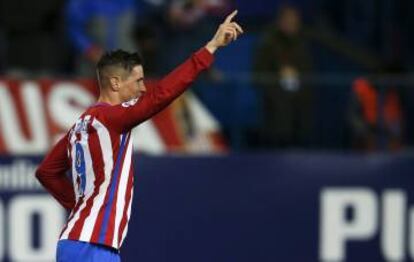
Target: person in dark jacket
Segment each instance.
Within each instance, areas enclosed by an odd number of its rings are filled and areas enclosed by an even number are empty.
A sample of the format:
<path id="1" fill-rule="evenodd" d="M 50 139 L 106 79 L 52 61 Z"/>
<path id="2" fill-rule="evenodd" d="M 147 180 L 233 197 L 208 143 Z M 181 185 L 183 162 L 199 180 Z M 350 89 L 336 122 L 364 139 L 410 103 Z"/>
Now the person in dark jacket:
<path id="1" fill-rule="evenodd" d="M 68 35 L 77 55 L 76 62 L 78 76 L 93 76 L 95 73 L 95 65 L 103 53 L 105 51 L 118 49 L 122 49 L 131 52 L 135 52 L 137 48 L 134 41 L 133 36 L 136 18 L 136 4 L 134 0 L 69 0 L 66 7 L 66 24 Z"/>
<path id="2" fill-rule="evenodd" d="M 301 80 L 301 76 L 311 71 L 311 57 L 301 32 L 301 17 L 299 11 L 292 6 L 285 6 L 280 9 L 275 21 L 264 33 L 262 40 L 256 52 L 254 70 L 255 76 L 262 95 L 263 113 L 263 123 L 261 129 L 261 134 L 263 146 L 267 148 L 302 147 L 306 147 L 308 144 L 311 125 L 311 94 L 309 88 Z"/>

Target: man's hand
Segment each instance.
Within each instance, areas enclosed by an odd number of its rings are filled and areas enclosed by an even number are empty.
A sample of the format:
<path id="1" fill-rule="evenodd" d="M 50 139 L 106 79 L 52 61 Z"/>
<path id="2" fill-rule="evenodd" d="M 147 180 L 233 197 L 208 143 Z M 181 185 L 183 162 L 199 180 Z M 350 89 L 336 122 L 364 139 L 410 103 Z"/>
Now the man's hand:
<path id="1" fill-rule="evenodd" d="M 206 49 L 208 49 L 210 53 L 214 53 L 219 47 L 222 47 L 227 45 L 231 42 L 237 40 L 238 36 L 242 34 L 243 30 L 240 25 L 239 26 L 236 22 L 232 22 L 232 19 L 237 15 L 238 11 L 236 10 L 226 17 L 225 21 L 220 25 L 216 33 L 210 42 L 206 45 Z"/>

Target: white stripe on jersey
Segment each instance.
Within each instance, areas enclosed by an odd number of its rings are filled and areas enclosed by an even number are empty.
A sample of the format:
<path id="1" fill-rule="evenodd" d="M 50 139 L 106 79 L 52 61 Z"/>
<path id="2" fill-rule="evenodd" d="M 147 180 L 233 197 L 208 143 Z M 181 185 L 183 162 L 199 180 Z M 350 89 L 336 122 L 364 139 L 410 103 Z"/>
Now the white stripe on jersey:
<path id="1" fill-rule="evenodd" d="M 79 239 L 83 241 L 90 241 L 93 231 L 100 209 L 103 204 L 105 197 L 109 185 L 111 180 L 111 176 L 113 169 L 113 152 L 111 140 L 109 132 L 105 126 L 101 122 L 94 118 L 92 125 L 95 129 L 97 133 L 99 139 L 100 147 L 102 153 L 104 166 L 104 172 L 105 178 L 99 189 L 98 194 L 95 198 L 92 205 L 91 211 L 89 215 L 86 219 Z"/>
<path id="2" fill-rule="evenodd" d="M 123 232 L 121 240 L 119 244 L 119 247 L 121 247 L 123 242 L 124 241 L 128 230 L 129 220 L 131 212 L 131 209 L 133 198 L 134 191 L 132 186 L 131 191 L 131 197 L 128 208 L 127 213 L 127 222 Z"/>
<path id="3" fill-rule="evenodd" d="M 89 142 L 87 139 L 84 146 L 82 142 L 82 146 L 84 147 L 84 154 L 86 166 L 86 173 L 85 171 L 86 179 L 86 184 L 84 192 L 85 197 L 90 198 L 90 197 L 93 193 L 94 185 L 96 176 L 94 172 L 93 165 L 93 163 L 89 146 Z"/>
<path id="4" fill-rule="evenodd" d="M 86 182 L 86 186 L 88 186 L 88 183 L 94 183 L 95 175 L 93 169 L 89 146 L 88 142 L 89 136 L 87 132 L 81 132 L 81 140 L 76 142 L 76 134 L 74 131 L 71 138 L 72 154 L 72 167 L 75 167 L 77 159 L 76 156 L 76 147 L 75 143 L 79 143 L 82 147 L 84 152 L 85 168 Z M 78 219 L 79 219 L 81 211 L 86 207 L 86 203 L 88 199 L 91 195 L 91 191 L 87 193 L 86 187 L 85 189 L 84 201 L 70 221 L 69 221 L 66 229 L 63 233 L 61 238 L 63 239 L 67 238 L 70 232 Z M 77 171 L 76 173 L 76 168 L 72 168 L 72 174 L 74 182 L 75 191 L 77 195 L 77 198 L 79 198 L 79 194 L 78 187 L 76 180 L 78 176 Z M 87 116 L 84 118 L 87 122 L 90 118 L 90 116 Z"/>
<path id="5" fill-rule="evenodd" d="M 76 156 L 76 147 L 73 146 L 75 142 L 77 137 L 75 136 L 73 132 L 71 132 L 70 142 L 71 148 L 71 153 L 70 151 L 71 156 L 72 164 L 72 168 L 74 165 L 75 158 L 72 156 Z M 73 168 L 72 169 L 72 178 L 76 202 L 78 202 L 79 194 L 77 184 L 76 177 L 77 179 L 76 170 L 77 169 Z M 81 119 L 78 119 L 75 126 L 79 124 L 77 123 L 80 123 Z"/>
<path id="6" fill-rule="evenodd" d="M 119 182 L 117 195 L 115 219 L 115 225 L 112 246 L 118 248 L 118 240 L 119 228 L 124 211 L 125 207 L 125 198 L 128 182 L 128 178 L 130 173 L 131 165 L 132 143 L 132 139 L 130 135 L 130 137 L 122 169 L 121 176 Z"/>

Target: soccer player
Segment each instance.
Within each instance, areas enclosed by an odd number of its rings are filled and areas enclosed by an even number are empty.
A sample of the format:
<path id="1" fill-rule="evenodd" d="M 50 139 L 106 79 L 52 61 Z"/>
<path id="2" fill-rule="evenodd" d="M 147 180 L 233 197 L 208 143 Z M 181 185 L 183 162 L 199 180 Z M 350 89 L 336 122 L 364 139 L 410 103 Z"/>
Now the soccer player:
<path id="1" fill-rule="evenodd" d="M 236 10 L 225 19 L 218 29 L 212 40 L 159 82 L 156 86 L 147 89 L 144 83 L 144 74 L 140 56 L 136 53 L 130 53 L 120 50 L 104 54 L 97 65 L 97 76 L 100 88 L 100 95 L 97 103 L 86 110 L 63 138 L 59 141 L 45 158 L 36 172 L 36 176 L 42 184 L 62 206 L 71 211 L 66 224 L 62 231 L 57 247 L 57 261 L 80 261 L 84 262 L 95 261 L 120 261 L 119 250 L 127 232 L 132 203 L 134 178 L 131 163 L 132 150 L 131 129 L 148 119 L 164 108 L 185 91 L 202 71 L 208 68 L 213 61 L 213 55 L 217 49 L 227 45 L 243 33 L 242 27 L 231 20 L 237 15 Z M 65 174 L 70 171 L 70 180 Z"/>

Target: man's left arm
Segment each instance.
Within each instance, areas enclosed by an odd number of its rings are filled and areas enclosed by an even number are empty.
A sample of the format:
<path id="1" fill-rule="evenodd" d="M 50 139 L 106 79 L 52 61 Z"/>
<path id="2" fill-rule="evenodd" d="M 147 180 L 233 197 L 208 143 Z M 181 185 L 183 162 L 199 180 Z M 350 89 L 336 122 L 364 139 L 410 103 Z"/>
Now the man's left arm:
<path id="1" fill-rule="evenodd" d="M 48 154 L 42 162 L 38 168 L 35 173 L 36 177 L 44 187 L 63 207 L 70 210 L 74 207 L 75 203 L 75 195 L 73 186 L 71 180 L 66 176 L 66 172 L 70 169 L 70 164 L 68 155 L 67 150 L 67 142 L 68 144 L 67 135 L 58 142 Z"/>

